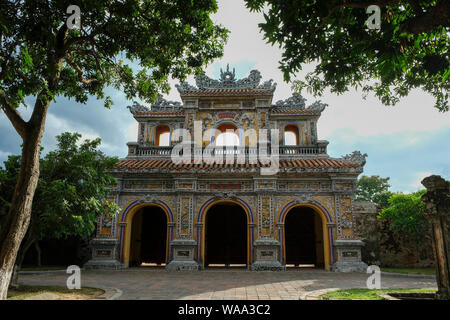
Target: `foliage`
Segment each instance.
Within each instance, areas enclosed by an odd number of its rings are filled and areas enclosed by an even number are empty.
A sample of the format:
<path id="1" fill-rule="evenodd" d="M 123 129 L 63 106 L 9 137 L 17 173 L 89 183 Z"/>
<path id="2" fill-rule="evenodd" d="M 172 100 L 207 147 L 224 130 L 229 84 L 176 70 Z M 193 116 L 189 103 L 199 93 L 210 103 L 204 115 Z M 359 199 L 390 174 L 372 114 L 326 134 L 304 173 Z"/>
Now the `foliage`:
<path id="1" fill-rule="evenodd" d="M 0 168 L 0 223 L 1 221 L 1 217 L 6 215 L 9 209 L 10 204 L 10 200 L 14 191 L 14 186 L 17 179 L 18 174 L 20 166 L 20 156 L 14 155 L 8 156 L 8 160 L 4 162 L 4 168 Z M 1 229 L 1 222 L 0 224 L 0 231 Z"/>
<path id="2" fill-rule="evenodd" d="M 435 107 L 442 111 L 449 111 L 448 94 L 450 88 L 449 37 L 450 0 L 402 0 L 380 1 L 302 0 L 298 1 L 274 0 L 246 0 L 247 5 L 251 10 L 264 11 L 265 22 L 259 25 L 269 43 L 279 45 L 284 50 L 280 66 L 286 82 L 307 63 L 317 62 L 314 71 L 308 73 L 304 81 L 294 81 L 294 88 L 300 91 L 305 88 L 314 95 L 321 95 L 327 88 L 340 95 L 351 88 L 362 88 L 365 96 L 372 91 L 385 105 L 393 105 L 415 88 L 421 88 L 434 96 L 436 100 Z M 381 9 L 381 30 L 370 30 L 364 25 L 370 16 L 365 10 L 371 5 L 378 5 Z"/>
<path id="3" fill-rule="evenodd" d="M 423 216 L 422 211 L 425 205 L 421 200 L 421 197 L 427 190 L 421 190 L 410 194 L 404 194 L 400 193 L 392 194 L 388 201 L 390 206 L 382 210 L 378 217 L 390 221 L 390 228 L 394 233 L 406 232 L 414 235 L 418 235 L 425 230 L 424 229 L 427 222 Z"/>
<path id="4" fill-rule="evenodd" d="M 136 0 L 0 0 L 0 107 L 22 139 L 22 161 L 17 182 L 8 213 L 1 218 L 0 241 L 0 299 L 5 299 L 14 264 L 19 248 L 30 222 L 31 206 L 37 185 L 39 173 L 39 150 L 45 126 L 46 117 L 51 103 L 59 95 L 85 104 L 90 96 L 95 96 L 99 99 L 104 99 L 104 105 L 109 108 L 113 102 L 110 96 L 105 97 L 104 91 L 106 87 L 113 87 L 124 92 L 127 99 L 139 98 L 146 102 L 153 102 L 161 92 L 169 92 L 168 78 L 172 77 L 183 80 L 188 74 L 201 71 L 203 65 L 222 55 L 223 45 L 227 37 L 227 30 L 211 21 L 210 15 L 218 10 L 216 0 L 170 0 L 164 1 Z M 73 12 L 68 14 L 66 9 L 73 5 L 79 6 L 81 13 L 81 28 L 69 28 L 67 20 L 72 18 Z M 24 97 L 35 97 L 34 106 L 28 121 L 24 120 L 18 109 L 20 105 L 26 106 Z M 69 199 L 73 199 L 75 191 L 62 180 L 58 185 L 52 185 L 53 191 L 60 192 Z M 96 203 L 88 203 L 84 208 L 95 210 Z M 78 219 L 78 225 L 83 224 L 83 219 L 74 215 L 72 219 Z M 66 203 L 61 209 L 71 211 Z M 49 217 L 48 222 L 57 223 Z"/>
<path id="5" fill-rule="evenodd" d="M 357 189 L 355 194 L 356 196 L 355 200 L 370 201 L 376 203 L 382 207 L 386 207 L 389 205 L 388 200 L 392 193 L 388 190 L 390 186 L 388 182 L 390 178 L 382 178 L 378 176 L 363 176 L 357 181 Z"/>
<path id="6" fill-rule="evenodd" d="M 221 55 L 227 32 L 223 27 L 215 25 L 208 16 L 217 10 L 216 0 L 180 0 L 168 1 L 138 0 L 89 0 L 52 1 L 42 0 L 21 1 L 2 1 L 0 6 L 0 67 L 0 92 L 8 106 L 15 108 L 24 101 L 25 96 L 43 94 L 42 99 L 53 98 L 59 94 L 86 104 L 89 95 L 94 95 L 101 99 L 105 97 L 103 91 L 106 86 L 112 86 L 123 91 L 128 99 L 138 97 L 148 102 L 154 101 L 160 91 L 169 91 L 168 76 L 182 79 L 188 74 L 200 71 L 202 65 Z M 66 22 L 70 15 L 65 12 L 69 5 L 79 5 L 81 12 L 81 29 L 68 29 Z M 139 64 L 140 70 L 133 71 L 132 64 L 125 64 L 123 60 L 119 59 L 121 55 L 135 65 Z M 105 106 L 110 107 L 113 101 L 108 96 L 105 100 Z M 56 76 L 58 81 L 49 85 Z"/>
<path id="7" fill-rule="evenodd" d="M 329 292 L 323 295 L 319 296 L 319 300 L 328 300 L 332 299 L 343 300 L 387 300 L 382 295 L 393 293 L 434 293 L 437 291 L 434 289 L 414 289 L 402 288 L 380 289 L 373 289 L 357 288 L 352 289 L 342 289 Z"/>
<path id="8" fill-rule="evenodd" d="M 32 220 L 37 226 L 39 238 L 62 238 L 70 236 L 76 236 L 87 238 L 92 235 L 97 217 L 102 214 L 112 214 L 119 209 L 116 205 L 106 200 L 109 194 L 109 187 L 117 182 L 107 171 L 114 167 L 119 159 L 106 156 L 97 150 L 101 142 L 101 139 L 87 140 L 78 145 L 81 135 L 77 133 L 64 133 L 57 137 L 58 147 L 55 151 L 50 152 L 40 160 L 41 172 L 36 193 L 33 201 L 32 212 Z M 0 198 L 7 202 L 11 199 L 20 166 L 20 156 L 9 156 L 8 160 L 4 162 L 5 169 L 0 169 L 0 176 L 4 178 L 0 179 Z"/>

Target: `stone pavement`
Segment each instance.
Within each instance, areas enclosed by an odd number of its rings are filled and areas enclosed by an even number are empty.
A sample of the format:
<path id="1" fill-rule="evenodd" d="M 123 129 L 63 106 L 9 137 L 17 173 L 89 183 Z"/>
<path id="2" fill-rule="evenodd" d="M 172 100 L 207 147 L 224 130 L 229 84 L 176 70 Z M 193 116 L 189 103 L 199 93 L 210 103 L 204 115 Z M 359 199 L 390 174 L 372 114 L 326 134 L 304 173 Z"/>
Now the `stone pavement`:
<path id="1" fill-rule="evenodd" d="M 333 288 L 365 288 L 369 274 L 357 273 L 337 273 L 311 269 L 301 270 L 290 270 L 283 272 L 253 272 L 241 269 L 239 270 L 209 269 L 198 272 L 169 272 L 159 269 L 134 268 L 117 271 L 107 270 L 81 270 L 81 286 L 104 288 L 116 288 L 123 292 L 119 299 L 162 299 L 173 300 L 177 299 L 208 300 L 297 300 L 309 292 L 322 289 Z M 437 288 L 435 278 L 410 277 L 390 274 L 386 275 L 381 274 L 381 288 Z M 57 273 L 20 273 L 19 282 L 29 285 L 59 285 L 64 286 L 69 275 L 61 272 Z"/>

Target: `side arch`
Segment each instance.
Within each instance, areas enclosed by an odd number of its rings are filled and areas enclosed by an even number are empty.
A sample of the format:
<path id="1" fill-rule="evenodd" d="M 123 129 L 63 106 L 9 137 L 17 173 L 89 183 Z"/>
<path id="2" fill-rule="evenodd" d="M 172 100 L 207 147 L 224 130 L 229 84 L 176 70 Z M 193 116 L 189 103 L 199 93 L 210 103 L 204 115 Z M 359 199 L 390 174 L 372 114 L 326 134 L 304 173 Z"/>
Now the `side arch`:
<path id="1" fill-rule="evenodd" d="M 333 232 L 332 227 L 328 227 L 328 225 L 332 224 L 332 219 L 330 214 L 326 208 L 319 202 L 315 200 L 309 201 L 311 202 L 302 203 L 296 200 L 293 200 L 285 205 L 280 212 L 278 219 L 278 223 L 282 224 L 284 227 L 286 216 L 290 211 L 292 209 L 296 207 L 308 207 L 313 209 L 320 217 L 322 222 L 322 226 L 324 249 L 325 254 L 324 259 L 325 270 L 329 270 L 331 265 L 334 263 Z M 278 234 L 281 245 L 279 253 L 279 257 L 283 260 L 279 262 L 283 264 L 286 259 L 285 227 L 279 229 Z"/>
<path id="2" fill-rule="evenodd" d="M 120 224 L 120 231 L 119 235 L 120 239 L 119 256 L 119 261 L 125 265 L 129 265 L 130 249 L 130 244 L 132 225 L 132 221 L 134 216 L 141 208 L 146 207 L 158 207 L 162 209 L 166 215 L 167 221 L 167 228 L 166 251 L 167 262 L 171 260 L 169 246 L 170 248 L 170 242 L 173 238 L 173 223 L 174 225 L 173 213 L 169 206 L 164 202 L 160 200 L 154 200 L 147 202 L 144 200 L 135 200 L 127 205 L 120 215 L 119 226 Z"/>
<path id="3" fill-rule="evenodd" d="M 169 130 L 169 146 L 173 145 L 172 144 L 173 129 L 171 124 L 168 122 L 159 122 L 154 125 L 151 131 L 151 133 L 152 141 L 153 145 L 157 145 L 156 143 L 157 141 L 155 140 L 159 139 L 157 135 L 158 135 L 158 128 L 164 127 L 164 126 L 168 128 Z"/>

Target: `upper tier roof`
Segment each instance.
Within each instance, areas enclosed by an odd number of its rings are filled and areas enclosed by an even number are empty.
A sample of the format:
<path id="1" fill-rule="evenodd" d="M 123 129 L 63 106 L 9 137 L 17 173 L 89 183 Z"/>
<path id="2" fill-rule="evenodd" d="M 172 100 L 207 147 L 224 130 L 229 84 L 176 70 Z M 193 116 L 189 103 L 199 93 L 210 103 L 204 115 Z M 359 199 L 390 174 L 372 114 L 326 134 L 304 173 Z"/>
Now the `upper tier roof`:
<path id="1" fill-rule="evenodd" d="M 252 70 L 247 78 L 237 80 L 235 76 L 235 69 L 231 72 L 229 68 L 229 64 L 225 72 L 221 69 L 220 80 L 210 79 L 204 72 L 198 77 L 196 77 L 196 87 L 184 82 L 176 86 L 181 96 L 188 96 L 193 95 L 197 96 L 201 95 L 222 94 L 226 95 L 231 93 L 245 95 L 258 95 L 263 94 L 268 95 L 272 95 L 276 87 L 276 83 L 273 83 L 272 79 L 261 84 L 260 83 L 262 78 L 261 73 L 257 70 Z"/>
<path id="2" fill-rule="evenodd" d="M 240 79 L 236 79 L 235 70 L 230 71 L 228 65 L 225 72 L 221 69 L 220 79 L 211 79 L 203 73 L 195 79 L 196 87 L 185 82 L 176 86 L 184 102 L 188 99 L 208 98 L 237 97 L 254 98 L 263 97 L 271 102 L 276 85 L 272 79 L 261 84 L 262 75 L 258 70 L 252 70 L 247 78 Z M 294 93 L 291 97 L 285 100 L 280 100 L 269 107 L 272 114 L 281 116 L 286 115 L 320 115 L 327 105 L 318 101 L 308 106 L 305 105 L 306 99 L 298 93 Z M 133 115 L 138 117 L 159 116 L 182 116 L 184 108 L 180 102 L 164 100 L 161 96 L 150 108 L 136 103 L 128 107 Z"/>

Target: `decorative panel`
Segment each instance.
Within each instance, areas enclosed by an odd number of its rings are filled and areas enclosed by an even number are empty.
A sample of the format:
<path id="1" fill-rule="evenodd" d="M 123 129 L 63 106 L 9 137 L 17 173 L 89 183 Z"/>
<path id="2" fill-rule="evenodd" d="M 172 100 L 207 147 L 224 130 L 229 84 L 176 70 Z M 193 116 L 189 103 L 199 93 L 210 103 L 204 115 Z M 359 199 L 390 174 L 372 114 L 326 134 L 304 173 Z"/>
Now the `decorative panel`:
<path id="1" fill-rule="evenodd" d="M 259 233 L 260 237 L 269 237 L 272 235 L 273 227 L 273 213 L 272 196 L 258 196 L 258 215 Z"/>
<path id="2" fill-rule="evenodd" d="M 192 221 L 193 205 L 193 201 L 191 196 L 182 196 L 179 198 L 178 213 L 178 238 L 190 238 L 192 234 Z"/>

